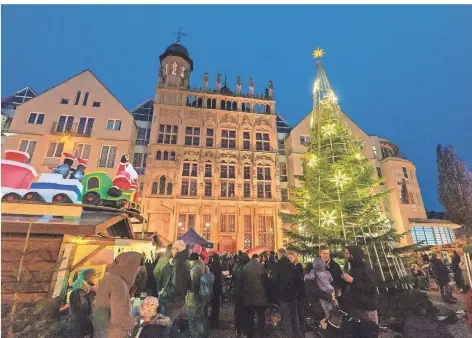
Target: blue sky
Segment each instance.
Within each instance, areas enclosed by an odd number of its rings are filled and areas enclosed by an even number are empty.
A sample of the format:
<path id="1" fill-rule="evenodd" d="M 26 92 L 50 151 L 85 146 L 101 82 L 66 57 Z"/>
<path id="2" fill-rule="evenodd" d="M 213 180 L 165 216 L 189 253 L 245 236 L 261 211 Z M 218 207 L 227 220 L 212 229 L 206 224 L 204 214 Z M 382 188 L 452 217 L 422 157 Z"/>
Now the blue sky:
<path id="1" fill-rule="evenodd" d="M 208 5 L 190 6 L 86 6 L 48 5 L 36 6 L 2 5 L 1 97 L 27 86 L 41 92 L 89 67 L 129 110 L 152 97 L 157 80 L 158 58 L 168 45 L 175 41 L 175 33 L 181 25 L 188 36 L 182 40 L 194 61 L 194 70 L 191 78 L 192 86 L 201 86 L 204 72 L 209 72 L 210 85 L 214 87 L 217 72 L 227 75 L 230 88 L 235 88 L 237 75 L 242 76 L 243 90 L 248 88 L 249 76 L 254 78 L 256 92 L 263 92 L 269 80 L 273 80 L 277 111 L 293 126 L 311 110 L 311 92 L 315 71 L 315 64 L 310 53 L 318 45 L 326 51 L 323 63 L 344 111 L 367 133 L 383 136 L 396 143 L 415 165 L 425 204 L 428 209 L 439 210 L 435 148 L 437 143 L 452 144 L 460 156 L 472 168 L 472 61 L 472 6 L 212 6 Z"/>

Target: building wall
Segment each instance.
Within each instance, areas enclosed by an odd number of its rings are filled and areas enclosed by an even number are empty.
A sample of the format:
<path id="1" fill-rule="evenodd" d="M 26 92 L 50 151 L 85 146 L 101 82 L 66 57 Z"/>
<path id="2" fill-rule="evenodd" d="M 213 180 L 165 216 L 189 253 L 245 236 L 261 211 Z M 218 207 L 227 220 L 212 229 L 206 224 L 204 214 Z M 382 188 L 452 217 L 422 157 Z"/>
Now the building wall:
<path id="1" fill-rule="evenodd" d="M 150 140 L 148 147 L 148 160 L 143 183 L 142 204 L 148 223 L 147 231 L 155 231 L 172 242 L 192 227 L 202 236 L 214 243 L 217 250 L 231 252 L 260 245 L 267 245 L 274 249 L 281 245 L 280 221 L 278 214 L 280 203 L 279 166 L 277 148 L 278 143 L 276 126 L 275 101 L 255 97 L 243 97 L 228 91 L 227 87 L 217 83 L 217 90 L 190 91 L 185 85 L 190 75 L 185 72 L 172 74 L 170 64 L 177 63 L 177 70 L 190 68 L 188 62 L 181 57 L 169 56 L 162 60 L 156 93 Z M 224 146 L 224 131 L 235 132 L 235 149 L 229 149 Z M 256 150 L 257 137 L 260 133 L 266 135 L 268 148 Z M 271 195 L 257 196 L 258 182 L 270 186 Z M 234 178 L 226 179 L 223 166 L 234 166 Z M 222 187 L 225 183 L 234 185 L 234 194 L 223 195 Z M 258 180 L 258 168 L 267 174 L 267 180 Z M 249 134 L 249 149 L 244 149 L 245 133 Z M 259 114 L 252 111 L 267 111 L 269 106 L 272 113 Z M 243 111 L 243 103 L 249 108 L 250 112 Z M 212 142 L 207 144 L 207 137 L 211 134 Z M 245 186 L 250 189 L 249 195 L 245 195 Z M 190 171 L 184 172 L 185 165 L 190 166 Z M 191 135 L 187 135 L 187 128 L 192 128 Z M 185 145 L 186 139 L 191 141 L 191 145 Z M 247 166 L 249 176 L 244 175 Z M 226 102 L 223 110 L 221 101 Z M 193 165 L 197 169 L 192 173 Z M 170 127 L 170 134 L 165 133 Z M 199 137 L 198 143 L 194 137 Z"/>
<path id="2" fill-rule="evenodd" d="M 13 149 L 18 150 L 27 140 L 36 142 L 33 150 L 30 146 L 31 164 L 40 172 L 50 172 L 50 168 L 62 164 L 63 152 L 69 152 L 88 160 L 87 172 L 104 171 L 111 176 L 115 175 L 121 156 L 125 154 L 133 154 L 136 135 L 136 127 L 132 116 L 113 96 L 90 71 L 84 71 L 25 103 L 18 107 L 14 116 L 9 132 L 13 135 L 5 138 L 4 150 Z M 101 166 L 99 161 L 103 146 L 117 147 L 114 161 L 110 154 L 106 167 Z M 122 121 L 119 130 L 110 130 L 106 128 L 109 119 Z M 82 117 L 93 118 L 93 126 L 87 128 L 87 123 L 80 122 Z M 31 113 L 44 114 L 42 122 L 37 118 L 33 121 Z M 61 121 L 59 116 L 70 116 L 68 122 Z M 76 106 L 75 101 L 79 91 L 82 92 Z M 100 107 L 93 107 L 94 102 L 100 102 Z M 54 143 L 63 143 L 63 146 L 54 146 Z M 86 92 L 88 96 L 84 105 Z M 119 122 L 113 122 L 116 127 Z"/>

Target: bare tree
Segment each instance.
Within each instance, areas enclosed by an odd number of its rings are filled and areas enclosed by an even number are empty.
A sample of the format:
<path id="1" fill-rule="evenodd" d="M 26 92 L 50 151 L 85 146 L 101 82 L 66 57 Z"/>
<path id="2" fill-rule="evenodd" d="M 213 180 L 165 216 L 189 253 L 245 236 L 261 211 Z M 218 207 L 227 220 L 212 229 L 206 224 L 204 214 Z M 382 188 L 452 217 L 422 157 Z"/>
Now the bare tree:
<path id="1" fill-rule="evenodd" d="M 472 174 L 465 163 L 456 155 L 452 146 L 444 147 L 438 144 L 437 151 L 438 176 L 439 180 L 438 190 L 439 200 L 442 205 L 449 220 L 462 226 L 460 233 L 472 234 Z"/>

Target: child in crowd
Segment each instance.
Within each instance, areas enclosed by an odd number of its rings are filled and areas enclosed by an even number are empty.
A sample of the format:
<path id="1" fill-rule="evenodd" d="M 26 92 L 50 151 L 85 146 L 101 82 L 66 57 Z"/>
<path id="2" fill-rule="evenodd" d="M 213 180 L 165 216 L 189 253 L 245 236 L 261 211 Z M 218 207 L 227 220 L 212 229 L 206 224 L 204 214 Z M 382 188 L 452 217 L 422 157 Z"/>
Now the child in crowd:
<path id="1" fill-rule="evenodd" d="M 313 263 L 313 270 L 307 274 L 309 276 L 314 277 L 316 280 L 318 288 L 323 292 L 328 293 L 332 295 L 332 301 L 327 301 L 320 298 L 320 303 L 326 318 L 329 318 L 331 310 L 333 309 L 333 302 L 335 305 L 335 295 L 334 288 L 332 285 L 333 279 L 329 271 L 326 270 L 326 264 L 324 260 L 320 257 L 316 257 Z"/>

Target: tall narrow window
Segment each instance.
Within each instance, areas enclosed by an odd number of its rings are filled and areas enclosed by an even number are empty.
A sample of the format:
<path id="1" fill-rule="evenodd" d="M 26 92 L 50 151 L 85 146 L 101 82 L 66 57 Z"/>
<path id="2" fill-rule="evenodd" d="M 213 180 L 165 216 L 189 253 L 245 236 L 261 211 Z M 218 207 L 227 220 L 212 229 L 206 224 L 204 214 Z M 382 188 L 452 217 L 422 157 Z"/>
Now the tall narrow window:
<path id="1" fill-rule="evenodd" d="M 214 143 L 214 129 L 210 128 L 207 128 L 206 133 L 206 147 L 213 147 Z"/>
<path id="2" fill-rule="evenodd" d="M 244 198 L 250 198 L 251 196 L 251 186 L 250 182 L 244 182 Z"/>
<path id="3" fill-rule="evenodd" d="M 159 128 L 158 137 L 157 143 L 164 144 L 177 144 L 177 138 L 178 126 L 174 125 L 170 125 L 160 124 Z"/>
<path id="4" fill-rule="evenodd" d="M 222 130 L 221 133 L 221 146 L 222 148 L 231 149 L 235 149 L 236 147 L 236 131 L 234 130 Z"/>
<path id="5" fill-rule="evenodd" d="M 250 132 L 246 131 L 244 132 L 243 133 L 243 149 L 246 150 L 250 150 Z"/>
<path id="6" fill-rule="evenodd" d="M 271 172 L 270 167 L 263 167 L 259 166 L 258 168 L 257 166 L 257 198 L 261 199 L 266 198 L 264 199 L 268 199 L 272 198 L 271 191 Z"/>
<path id="7" fill-rule="evenodd" d="M 408 179 L 409 177 L 408 172 L 406 167 L 402 167 L 403 173 L 404 178 Z"/>
<path id="8" fill-rule="evenodd" d="M 205 180 L 205 197 L 211 197 L 212 195 L 212 184 L 211 180 Z"/>
<path id="9" fill-rule="evenodd" d="M 259 235 L 258 237 L 259 241 L 259 245 L 262 245 L 267 246 L 271 249 L 273 249 L 274 245 L 274 236 L 273 221 L 273 217 L 271 216 L 259 216 L 258 219 L 258 227 Z"/>
<path id="10" fill-rule="evenodd" d="M 203 218 L 203 236 L 206 240 L 210 240 L 211 234 L 211 215 L 204 215 Z"/>
<path id="11" fill-rule="evenodd" d="M 20 144 L 19 151 L 25 152 L 29 154 L 29 156 L 30 156 L 26 162 L 26 163 L 30 163 L 35 149 L 36 141 L 30 140 L 22 140 Z"/>
<path id="12" fill-rule="evenodd" d="M 83 102 L 83 106 L 86 106 L 87 104 L 88 99 L 89 95 L 89 92 L 86 92 L 84 96 Z"/>
<path id="13" fill-rule="evenodd" d="M 194 214 L 180 214 L 178 220 L 178 237 L 182 236 L 183 234 L 191 228 L 195 228 L 195 223 L 196 215 Z"/>
<path id="14" fill-rule="evenodd" d="M 87 136 L 90 136 L 91 134 L 94 122 L 94 118 L 88 117 L 80 117 L 79 122 L 77 129 L 77 133 L 80 134 Z"/>
<path id="15" fill-rule="evenodd" d="M 235 232 L 235 215 L 221 215 L 220 218 L 220 232 Z"/>
<path id="16" fill-rule="evenodd" d="M 280 181 L 282 182 L 286 182 L 288 181 L 288 177 L 287 172 L 286 162 L 280 162 Z"/>
<path id="17" fill-rule="evenodd" d="M 100 158 L 99 160 L 98 167 L 107 168 L 112 168 L 114 167 L 116 152 L 117 147 L 115 146 L 103 146 L 101 150 Z"/>
<path id="18" fill-rule="evenodd" d="M 187 162 L 183 164 L 182 178 L 181 195 L 184 196 L 197 196 L 197 185 L 198 167 L 197 163 L 189 163 Z"/>
<path id="19" fill-rule="evenodd" d="M 152 189 L 151 193 L 154 195 L 157 195 L 158 191 L 158 182 L 153 182 L 152 185 Z"/>
<path id="20" fill-rule="evenodd" d="M 223 197 L 230 198 L 235 196 L 235 167 L 234 165 L 230 165 L 222 164 L 221 167 L 220 175 L 221 179 L 221 197 Z"/>
<path id="21" fill-rule="evenodd" d="M 141 168 L 142 164 L 143 153 L 134 153 L 133 163 L 133 167 L 136 168 Z"/>
<path id="22" fill-rule="evenodd" d="M 245 250 L 253 248 L 252 247 L 252 228 L 251 215 L 244 215 L 244 248 Z"/>
<path id="23" fill-rule="evenodd" d="M 162 175 L 159 180 L 159 185 L 160 189 L 159 190 L 159 194 L 163 195 L 165 194 L 166 184 L 166 177 L 163 175 Z"/>
<path id="24" fill-rule="evenodd" d="M 48 150 L 46 156 L 48 158 L 60 158 L 62 155 L 64 147 L 64 143 L 52 142 L 49 145 Z"/>
<path id="25" fill-rule="evenodd" d="M 288 196 L 288 189 L 282 188 L 281 191 L 281 198 L 282 202 L 287 202 L 289 201 Z"/>
<path id="26" fill-rule="evenodd" d="M 256 150 L 261 151 L 270 151 L 270 141 L 269 134 L 267 133 L 256 133 Z"/>
<path id="27" fill-rule="evenodd" d="M 76 95 L 76 96 L 75 100 L 74 105 L 78 105 L 80 100 L 81 93 L 79 90 Z"/>
<path id="28" fill-rule="evenodd" d="M 244 171 L 243 176 L 244 174 L 244 179 L 250 179 L 251 177 L 250 170 L 250 166 L 244 166 Z"/>
<path id="29" fill-rule="evenodd" d="M 185 145 L 190 146 L 199 146 L 200 144 L 200 128 L 198 127 L 186 127 L 185 138 Z"/>
<path id="30" fill-rule="evenodd" d="M 90 155 L 91 145 L 89 144 L 76 143 L 75 146 L 74 157 L 80 159 L 88 160 Z"/>
<path id="31" fill-rule="evenodd" d="M 211 178 L 212 176 L 212 165 L 208 163 L 206 163 L 205 166 L 205 178 Z"/>

